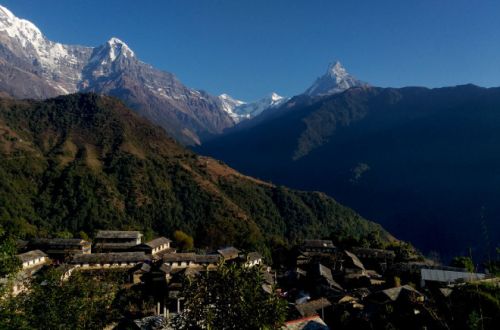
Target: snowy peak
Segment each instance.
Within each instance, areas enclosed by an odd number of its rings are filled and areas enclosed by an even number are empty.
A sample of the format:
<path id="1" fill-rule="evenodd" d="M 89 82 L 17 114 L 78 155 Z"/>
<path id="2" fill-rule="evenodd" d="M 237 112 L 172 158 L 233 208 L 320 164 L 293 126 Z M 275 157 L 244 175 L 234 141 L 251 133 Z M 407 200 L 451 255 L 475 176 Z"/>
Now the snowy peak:
<path id="1" fill-rule="evenodd" d="M 236 123 L 240 122 L 244 120 L 253 118 L 257 116 L 267 109 L 279 106 L 287 100 L 287 99 L 281 96 L 274 92 L 272 92 L 267 96 L 259 100 L 252 102 L 246 102 L 239 100 L 233 98 L 227 94 L 222 94 L 218 97 L 222 104 L 222 108 L 231 116 Z"/>
<path id="2" fill-rule="evenodd" d="M 328 75 L 333 78 L 342 78 L 348 75 L 349 75 L 346 70 L 339 61 L 335 61 L 329 65 L 327 72 L 327 76 Z"/>
<path id="3" fill-rule="evenodd" d="M 113 37 L 107 41 L 107 45 L 109 49 L 109 57 L 111 61 L 114 61 L 118 56 L 122 55 L 127 58 L 128 57 L 135 57 L 135 56 L 134 52 L 130 49 L 126 43 L 115 37 Z"/>
<path id="4" fill-rule="evenodd" d="M 335 61 L 328 66 L 326 73 L 322 76 L 316 79 L 312 86 L 308 88 L 305 92 L 306 95 L 313 96 L 318 96 L 329 95 L 339 93 L 353 87 L 367 86 L 367 84 L 357 79 L 353 76 L 348 73 L 347 71 L 339 61 Z"/>
<path id="5" fill-rule="evenodd" d="M 37 46 L 46 42 L 45 38 L 41 32 L 34 24 L 27 20 L 18 18 L 9 10 L 1 5 L 0 8 L 0 31 L 4 32 L 10 37 L 21 43 L 24 48 L 29 44 Z"/>

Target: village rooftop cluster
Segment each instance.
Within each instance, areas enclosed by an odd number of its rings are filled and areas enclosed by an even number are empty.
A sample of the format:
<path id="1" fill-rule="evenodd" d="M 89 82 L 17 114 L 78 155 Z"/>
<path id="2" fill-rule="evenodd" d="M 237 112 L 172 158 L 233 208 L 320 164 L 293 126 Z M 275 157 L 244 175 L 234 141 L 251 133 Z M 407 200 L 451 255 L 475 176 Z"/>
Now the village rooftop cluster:
<path id="1" fill-rule="evenodd" d="M 234 247 L 225 247 L 211 253 L 177 252 L 169 238 L 159 237 L 144 243 L 142 233 L 138 231 L 112 231 L 104 230 L 97 233 L 92 243 L 82 239 L 41 238 L 19 243 L 22 267 L 13 290 L 15 295 L 25 288 L 23 284 L 48 264 L 65 268 L 64 277 L 69 278 L 74 271 L 111 270 L 121 269 L 127 272 L 130 285 L 147 285 L 151 287 L 161 288 L 155 299 L 157 306 L 150 317 L 134 321 L 138 328 L 145 322 L 155 322 L 167 325 L 171 315 L 182 313 L 183 307 L 181 294 L 184 278 L 195 277 L 203 271 L 215 270 L 219 263 L 239 263 L 247 267 L 260 267 L 265 283 L 261 288 L 268 293 L 276 292 L 289 303 L 291 311 L 285 329 L 306 329 L 313 326 L 317 329 L 325 329 L 345 311 L 362 319 L 369 319 L 372 314 L 389 305 L 412 317 L 417 322 L 432 323 L 434 316 L 427 303 L 428 295 L 445 299 L 457 285 L 474 281 L 488 281 L 497 283 L 498 279 L 483 273 L 472 273 L 460 268 L 445 267 L 416 255 L 398 256 L 395 251 L 351 246 L 349 250 L 337 248 L 331 240 L 307 240 L 295 247 L 290 266 L 273 270 L 265 265 L 262 255 L 255 251 L 243 252 Z M 407 284 L 396 283 L 395 278 Z"/>

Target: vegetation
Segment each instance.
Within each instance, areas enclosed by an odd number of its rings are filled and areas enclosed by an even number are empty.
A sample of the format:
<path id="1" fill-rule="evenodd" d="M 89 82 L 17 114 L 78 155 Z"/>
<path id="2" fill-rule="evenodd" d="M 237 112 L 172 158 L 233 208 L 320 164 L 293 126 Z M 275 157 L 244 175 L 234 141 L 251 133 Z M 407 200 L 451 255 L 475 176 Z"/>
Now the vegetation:
<path id="1" fill-rule="evenodd" d="M 87 274 L 75 271 L 69 279 L 64 279 L 61 269 L 50 269 L 30 283 L 25 284 L 28 290 L 15 297 L 6 300 L 5 313 L 0 321 L 0 328 L 5 329 L 101 329 L 112 320 L 116 319 L 119 313 L 113 304 L 117 297 L 120 286 L 123 282 L 119 272 L 109 272 L 97 274 Z"/>
<path id="2" fill-rule="evenodd" d="M 342 206 L 324 194 L 301 192 L 275 186 L 244 176 L 215 160 L 198 156 L 182 147 L 166 136 L 162 129 L 137 116 L 116 99 L 91 94 L 76 94 L 43 101 L 26 101 L 0 100 L 0 223 L 9 233 L 18 237 L 48 236 L 69 237 L 91 237 L 98 229 L 141 229 L 147 236 L 160 235 L 172 236 L 177 229 L 193 238 L 201 248 L 235 244 L 244 249 L 257 249 L 266 254 L 269 241 L 281 240 L 285 245 L 307 237 L 325 237 L 366 239 L 370 235 L 386 242 L 392 238 L 381 227 L 365 220 L 351 210 Z M 192 245 L 184 239 L 187 250 Z"/>
<path id="3" fill-rule="evenodd" d="M 182 294 L 185 300 L 185 310 L 175 321 L 175 329 L 182 329 L 273 329 L 284 323 L 287 310 L 287 302 L 279 298 L 276 293 L 266 293 L 262 288 L 264 281 L 259 268 L 255 267 L 250 268 L 234 264 L 230 265 L 220 264 L 216 271 L 204 273 L 193 279 L 188 279 Z"/>
<path id="4" fill-rule="evenodd" d="M 179 249 L 184 251 L 191 250 L 195 247 L 194 246 L 193 238 L 182 231 L 178 230 L 176 231 L 175 231 L 173 236 L 175 241 L 176 245 Z"/>

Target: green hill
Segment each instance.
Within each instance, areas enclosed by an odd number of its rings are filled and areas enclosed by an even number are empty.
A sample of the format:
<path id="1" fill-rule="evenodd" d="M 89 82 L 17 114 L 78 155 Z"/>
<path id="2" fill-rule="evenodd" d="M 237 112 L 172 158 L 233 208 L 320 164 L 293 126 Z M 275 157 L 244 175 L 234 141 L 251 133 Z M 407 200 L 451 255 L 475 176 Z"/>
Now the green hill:
<path id="1" fill-rule="evenodd" d="M 197 245 L 209 248 L 233 243 L 243 248 L 265 249 L 272 242 L 292 242 L 308 237 L 332 237 L 335 241 L 362 240 L 371 245 L 394 239 L 378 225 L 365 220 L 353 211 L 339 204 L 323 193 L 296 191 L 277 186 L 242 175 L 216 160 L 199 156 L 179 145 L 166 135 L 162 129 L 139 117 L 115 99 L 91 94 L 76 94 L 43 101 L 16 101 L 8 99 L 0 99 L 0 225 L 20 237 L 51 236 L 67 231 L 75 235 L 82 231 L 91 236 L 97 229 L 140 229 L 150 236 L 154 234 L 171 235 L 174 230 L 180 229 L 193 236 Z"/>

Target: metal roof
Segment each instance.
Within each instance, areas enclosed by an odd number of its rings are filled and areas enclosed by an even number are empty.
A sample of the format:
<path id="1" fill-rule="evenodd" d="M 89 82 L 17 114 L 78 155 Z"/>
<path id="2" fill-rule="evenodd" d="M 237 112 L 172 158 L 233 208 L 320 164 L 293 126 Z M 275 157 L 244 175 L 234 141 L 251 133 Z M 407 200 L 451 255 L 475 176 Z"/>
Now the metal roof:
<path id="1" fill-rule="evenodd" d="M 486 275 L 482 273 L 476 273 L 466 272 L 454 271 L 439 269 L 435 269 L 421 268 L 421 279 L 425 281 L 432 281 L 444 283 L 450 283 L 454 282 L 458 280 L 469 281 L 484 279 Z"/>

